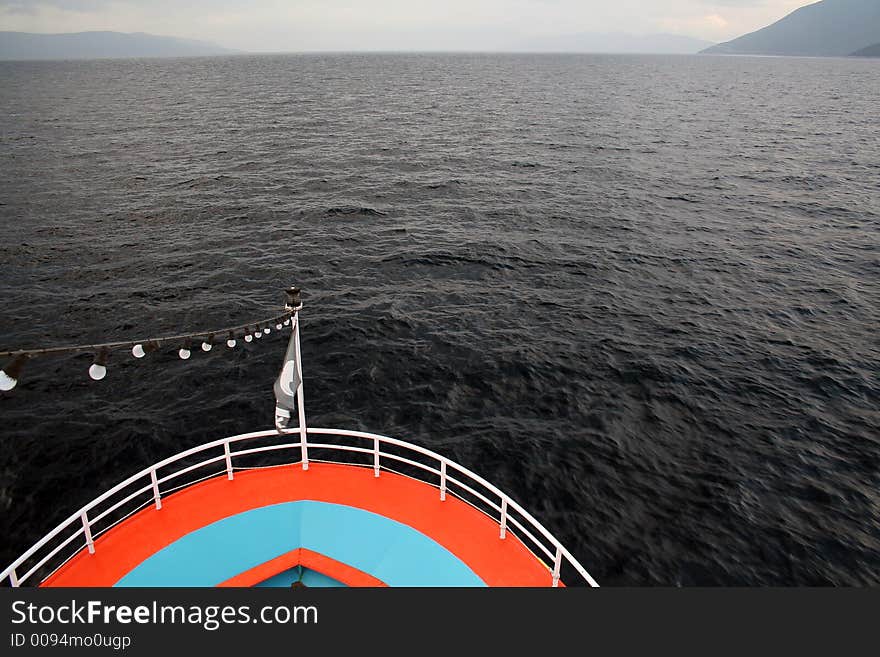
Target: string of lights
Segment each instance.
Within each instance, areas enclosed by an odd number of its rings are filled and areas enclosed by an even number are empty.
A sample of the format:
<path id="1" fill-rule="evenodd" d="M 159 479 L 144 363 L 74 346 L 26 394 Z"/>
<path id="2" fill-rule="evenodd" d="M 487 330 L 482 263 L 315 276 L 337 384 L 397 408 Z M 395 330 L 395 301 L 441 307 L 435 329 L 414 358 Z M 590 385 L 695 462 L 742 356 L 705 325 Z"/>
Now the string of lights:
<path id="1" fill-rule="evenodd" d="M 194 344 L 199 344 L 202 351 L 209 353 L 218 342 L 225 340 L 227 348 L 235 348 L 240 338 L 249 343 L 271 333 L 273 329 L 280 331 L 294 321 L 297 312 L 302 308 L 299 288 L 289 288 L 284 312 L 275 316 L 235 326 L 183 334 L 126 341 L 108 342 L 82 345 L 0 351 L 0 357 L 9 359 L 0 371 L 0 391 L 8 392 L 16 387 L 25 365 L 29 360 L 43 356 L 88 353 L 95 354 L 94 360 L 88 371 L 90 377 L 97 381 L 105 378 L 111 353 L 115 351 L 130 350 L 133 357 L 139 359 L 170 345 L 177 347 L 179 359 L 187 360 L 191 357 Z"/>

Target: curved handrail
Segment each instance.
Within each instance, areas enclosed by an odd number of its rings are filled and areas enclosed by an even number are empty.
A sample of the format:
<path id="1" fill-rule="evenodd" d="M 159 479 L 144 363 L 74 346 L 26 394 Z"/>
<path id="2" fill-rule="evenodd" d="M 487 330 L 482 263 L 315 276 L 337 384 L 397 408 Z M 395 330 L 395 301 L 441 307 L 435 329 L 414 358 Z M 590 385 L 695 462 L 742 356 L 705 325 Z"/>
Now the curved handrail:
<path id="1" fill-rule="evenodd" d="M 127 478 L 73 513 L 0 573 L 0 581 L 7 579 L 13 587 L 19 586 L 46 564 L 63 548 L 78 536 L 85 535 L 86 544 L 76 551 L 86 548 L 91 552 L 95 550 L 91 529 L 92 525 L 152 488 L 156 509 L 161 508 L 162 493 L 159 485 L 208 465 L 225 461 L 227 478 L 233 479 L 235 470 L 232 461 L 234 457 L 299 448 L 305 459 L 286 463 L 299 464 L 308 469 L 308 447 L 373 455 L 373 467 L 377 478 L 382 470 L 393 471 L 382 465 L 382 457 L 420 468 L 440 478 L 440 499 L 445 499 L 449 481 L 467 491 L 500 513 L 500 539 L 505 538 L 509 523 L 515 527 L 553 561 L 552 586 L 558 586 L 562 559 L 566 560 L 591 587 L 599 587 L 598 583 L 558 540 L 537 520 L 513 499 L 482 477 L 461 465 L 433 451 L 408 442 L 376 434 L 351 430 L 320 428 L 307 428 L 306 435 L 334 436 L 370 440 L 373 444 L 372 449 L 324 443 L 301 442 L 270 445 L 236 451 L 231 450 L 231 444 L 261 438 L 293 435 L 302 436 L 301 429 L 297 427 L 281 431 L 271 430 L 246 433 L 206 443 L 171 456 Z M 224 450 L 224 455 L 204 460 L 158 478 L 158 470 L 196 454 L 220 447 Z M 74 533 L 63 538 L 60 544 L 19 579 L 17 570 L 67 529 L 73 529 Z M 149 482 L 90 521 L 88 513 L 132 484 L 144 480 Z M 390 445 L 434 459 L 438 468 L 380 450 L 382 444 Z M 450 469 L 462 475 L 465 480 L 478 484 L 498 499 L 497 504 L 447 473 Z M 549 549 L 528 530 L 517 518 L 510 516 L 510 509 L 518 513 L 526 525 L 543 537 L 554 550 Z M 52 573 L 62 566 L 63 562 L 54 567 Z M 222 476 L 222 471 L 210 476 Z M 427 483 L 416 477 L 406 476 Z"/>

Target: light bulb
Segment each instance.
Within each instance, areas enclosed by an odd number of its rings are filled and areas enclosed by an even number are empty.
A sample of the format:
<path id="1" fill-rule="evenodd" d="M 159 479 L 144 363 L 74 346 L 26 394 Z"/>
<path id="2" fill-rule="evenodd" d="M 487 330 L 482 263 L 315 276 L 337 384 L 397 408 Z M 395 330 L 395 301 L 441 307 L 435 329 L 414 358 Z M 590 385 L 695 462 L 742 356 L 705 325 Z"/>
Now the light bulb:
<path id="1" fill-rule="evenodd" d="M 261 332 L 258 328 L 257 330 L 254 334 L 254 337 L 258 339 L 262 337 L 262 330 Z"/>
<path id="2" fill-rule="evenodd" d="M 0 390 L 5 391 L 11 391 L 17 384 L 23 368 L 28 356 L 21 354 L 12 359 L 12 361 L 7 363 L 0 372 Z"/>
<path id="3" fill-rule="evenodd" d="M 109 356 L 109 351 L 105 348 L 101 348 L 96 357 L 94 362 L 90 367 L 88 373 L 91 378 L 96 381 L 102 380 L 106 376 L 107 372 L 106 366 Z"/>
<path id="4" fill-rule="evenodd" d="M 0 391 L 9 391 L 13 389 L 17 384 L 17 379 L 10 376 L 4 370 L 0 370 Z"/>
<path id="5" fill-rule="evenodd" d="M 201 346 L 202 350 L 206 352 L 212 351 L 211 350 L 213 345 L 207 342 L 203 342 Z"/>
<path id="6" fill-rule="evenodd" d="M 263 329 L 263 333 L 268 335 L 269 334 L 271 333 L 271 329 L 268 327 L 267 327 Z"/>
<path id="7" fill-rule="evenodd" d="M 253 336 L 250 334 L 248 334 L 244 336 L 245 341 L 249 343 L 253 340 Z"/>
<path id="8" fill-rule="evenodd" d="M 179 351 L 179 357 L 184 360 L 185 360 L 189 359 L 191 355 L 191 351 L 187 348 L 181 348 Z"/>
<path id="9" fill-rule="evenodd" d="M 93 380 L 97 381 L 102 380 L 106 375 L 107 371 L 106 366 L 95 363 L 90 366 L 89 371 L 89 375 Z"/>
<path id="10" fill-rule="evenodd" d="M 230 349 L 235 347 L 237 343 L 235 339 L 231 338 L 230 337 L 227 341 L 227 345 Z"/>
<path id="11" fill-rule="evenodd" d="M 277 323 L 279 324 L 276 324 L 276 330 L 281 330 L 283 326 L 281 323 Z"/>
<path id="12" fill-rule="evenodd" d="M 290 318 L 288 318 L 283 322 L 284 326 L 288 326 L 290 323 Z"/>

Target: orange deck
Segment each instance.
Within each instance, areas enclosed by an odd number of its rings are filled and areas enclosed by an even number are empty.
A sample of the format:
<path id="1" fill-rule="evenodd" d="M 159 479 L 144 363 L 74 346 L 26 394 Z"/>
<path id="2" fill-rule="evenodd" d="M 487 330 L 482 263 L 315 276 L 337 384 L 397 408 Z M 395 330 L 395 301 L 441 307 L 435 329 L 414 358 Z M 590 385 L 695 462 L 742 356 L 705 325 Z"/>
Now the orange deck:
<path id="1" fill-rule="evenodd" d="M 344 505 L 381 515 L 403 524 L 436 541 L 468 566 L 489 586 L 551 586 L 552 579 L 549 570 L 510 532 L 505 540 L 499 539 L 499 528 L 496 522 L 451 495 L 441 502 L 437 488 L 387 471 L 376 479 L 371 468 L 313 463 L 307 472 L 297 465 L 236 472 L 233 482 L 222 476 L 185 488 L 163 499 L 161 511 L 149 506 L 95 540 L 95 554 L 83 550 L 44 582 L 42 586 L 111 586 L 149 557 L 184 536 L 219 520 L 254 509 L 280 503 L 304 500 Z M 381 586 L 382 582 L 348 566 L 309 552 L 293 551 L 258 569 L 247 569 L 224 584 L 229 585 L 249 585 L 289 568 L 297 561 L 348 584 Z"/>

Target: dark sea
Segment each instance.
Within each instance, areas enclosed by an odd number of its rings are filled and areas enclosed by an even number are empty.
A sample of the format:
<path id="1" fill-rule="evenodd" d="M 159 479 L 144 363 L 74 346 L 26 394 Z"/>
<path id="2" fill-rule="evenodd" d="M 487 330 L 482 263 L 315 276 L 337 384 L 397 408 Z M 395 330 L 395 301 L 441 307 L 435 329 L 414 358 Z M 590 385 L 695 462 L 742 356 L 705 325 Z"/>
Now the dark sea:
<path id="1" fill-rule="evenodd" d="M 372 431 L 419 443 L 463 463 L 507 491 L 546 524 L 603 585 L 878 585 L 880 577 L 880 61 L 699 56 L 338 55 L 0 63 L 0 349 L 132 339 L 242 323 L 276 314 L 290 285 L 301 286 L 304 387 L 309 425 Z M 90 354 L 32 360 L 15 391 L 0 396 L 0 528 L 3 567 L 75 509 L 132 473 L 192 445 L 273 425 L 273 387 L 287 340 L 275 332 L 265 339 L 180 360 L 172 349 L 140 361 L 115 353 L 103 382 L 89 380 Z"/>

